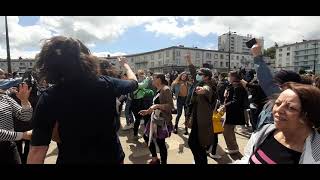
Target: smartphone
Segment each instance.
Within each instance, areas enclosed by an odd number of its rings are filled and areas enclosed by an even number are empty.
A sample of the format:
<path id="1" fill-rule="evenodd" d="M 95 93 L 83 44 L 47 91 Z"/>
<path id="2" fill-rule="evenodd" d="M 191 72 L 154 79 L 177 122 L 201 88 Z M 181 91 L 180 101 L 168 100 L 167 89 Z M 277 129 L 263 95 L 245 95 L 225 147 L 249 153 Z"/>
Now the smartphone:
<path id="1" fill-rule="evenodd" d="M 257 43 L 257 42 L 255 38 L 252 39 L 247 42 L 246 41 L 246 46 L 249 48 L 253 48 L 251 47 Z"/>

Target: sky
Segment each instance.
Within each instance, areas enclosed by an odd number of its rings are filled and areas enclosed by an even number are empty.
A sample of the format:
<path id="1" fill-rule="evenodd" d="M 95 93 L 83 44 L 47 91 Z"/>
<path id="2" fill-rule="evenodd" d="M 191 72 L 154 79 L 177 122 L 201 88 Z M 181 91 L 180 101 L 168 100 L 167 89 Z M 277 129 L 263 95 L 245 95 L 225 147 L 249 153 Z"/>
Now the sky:
<path id="1" fill-rule="evenodd" d="M 283 44 L 299 42 L 305 39 L 320 39 L 320 16 L 309 16 L 305 17 L 301 16 L 296 17 L 292 16 L 8 16 L 8 23 L 11 54 L 11 58 L 34 58 L 35 54 L 40 50 L 43 40 L 58 35 L 70 36 L 79 39 L 87 45 L 94 54 L 99 56 L 132 54 L 145 52 L 177 45 L 183 45 L 187 47 L 195 47 L 206 49 L 218 49 L 218 36 L 225 33 L 230 29 L 240 35 L 244 35 L 251 34 L 256 37 L 263 37 L 265 42 L 265 48 L 272 46 L 276 41 L 279 45 Z M 5 27 L 5 20 L 4 16 L 0 16 L 0 58 L 6 58 Z"/>

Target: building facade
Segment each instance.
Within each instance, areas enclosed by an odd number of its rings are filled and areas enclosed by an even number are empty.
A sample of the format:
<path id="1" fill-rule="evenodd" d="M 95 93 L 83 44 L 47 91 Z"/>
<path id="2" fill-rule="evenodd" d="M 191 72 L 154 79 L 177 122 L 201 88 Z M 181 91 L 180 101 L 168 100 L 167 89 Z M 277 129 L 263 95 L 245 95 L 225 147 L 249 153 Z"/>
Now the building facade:
<path id="1" fill-rule="evenodd" d="M 197 48 L 193 48 L 181 46 L 173 46 L 166 48 L 162 49 L 143 53 L 128 55 L 124 55 L 128 60 L 129 64 L 135 72 L 140 69 L 149 70 L 153 72 L 158 72 L 167 73 L 172 71 L 176 71 L 180 72 L 188 70 L 187 63 L 184 58 L 185 55 L 190 54 L 193 64 L 198 67 L 202 67 L 204 63 L 211 66 L 214 72 L 227 72 L 229 64 L 229 56 L 228 52 L 214 50 L 210 50 Z M 251 55 L 247 54 L 235 53 L 231 53 L 231 59 L 230 57 L 231 66 L 231 70 L 236 70 L 242 67 L 243 68 L 251 69 L 254 68 L 253 59 Z M 117 61 L 117 57 L 102 57 L 101 59 L 109 61 L 115 65 L 122 70 Z"/>
<path id="2" fill-rule="evenodd" d="M 21 59 L 11 59 L 11 64 L 12 72 L 16 72 L 20 74 L 22 74 L 27 71 L 32 69 L 33 68 L 35 64 L 35 60 L 33 59 L 25 59 L 19 58 Z M 7 59 L 0 59 L 0 68 L 6 72 L 8 72 Z"/>
<path id="3" fill-rule="evenodd" d="M 283 69 L 292 70 L 297 72 L 302 69 L 307 70 L 313 71 L 315 64 L 315 69 L 316 73 L 320 73 L 319 59 L 318 56 L 319 51 L 320 47 L 320 40 L 312 40 L 306 41 L 304 40 L 303 42 L 299 42 L 292 44 L 285 45 L 277 48 L 276 51 L 276 58 L 275 65 L 276 69 Z"/>
<path id="4" fill-rule="evenodd" d="M 244 54 L 250 54 L 250 49 L 246 46 L 246 42 L 252 39 L 254 37 L 251 35 L 243 36 L 235 34 L 231 34 L 230 37 L 230 52 L 232 52 Z M 229 35 L 227 32 L 226 34 L 220 35 L 218 38 L 218 50 L 221 51 L 229 52 Z M 259 38 L 258 39 L 258 40 L 263 49 L 264 46 L 264 41 L 263 37 Z"/>

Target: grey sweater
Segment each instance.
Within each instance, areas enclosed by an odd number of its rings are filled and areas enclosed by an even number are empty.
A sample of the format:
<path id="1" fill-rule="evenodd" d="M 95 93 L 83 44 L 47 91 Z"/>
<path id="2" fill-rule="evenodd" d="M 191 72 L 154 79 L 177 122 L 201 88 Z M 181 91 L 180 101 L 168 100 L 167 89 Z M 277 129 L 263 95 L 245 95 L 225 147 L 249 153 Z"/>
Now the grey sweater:
<path id="1" fill-rule="evenodd" d="M 300 158 L 299 164 L 320 164 L 320 134 L 315 131 L 309 135 L 305 141 L 304 148 L 304 149 Z M 240 160 L 235 161 L 234 164 L 249 164 L 249 160 L 252 155 L 260 145 L 261 145 L 268 135 L 276 129 L 274 124 L 268 124 L 264 126 L 261 129 L 255 133 L 253 133 L 247 144 L 244 151 L 244 155 L 242 159 Z"/>

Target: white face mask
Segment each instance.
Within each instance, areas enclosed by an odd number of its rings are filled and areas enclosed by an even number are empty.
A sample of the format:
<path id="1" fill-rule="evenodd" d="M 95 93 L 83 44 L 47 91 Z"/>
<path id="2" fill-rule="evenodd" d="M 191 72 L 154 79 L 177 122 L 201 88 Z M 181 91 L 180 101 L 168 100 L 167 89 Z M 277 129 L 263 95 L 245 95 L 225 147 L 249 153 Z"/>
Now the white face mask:
<path id="1" fill-rule="evenodd" d="M 200 82 L 203 81 L 203 76 L 202 76 L 198 74 L 196 76 L 196 80 Z"/>

